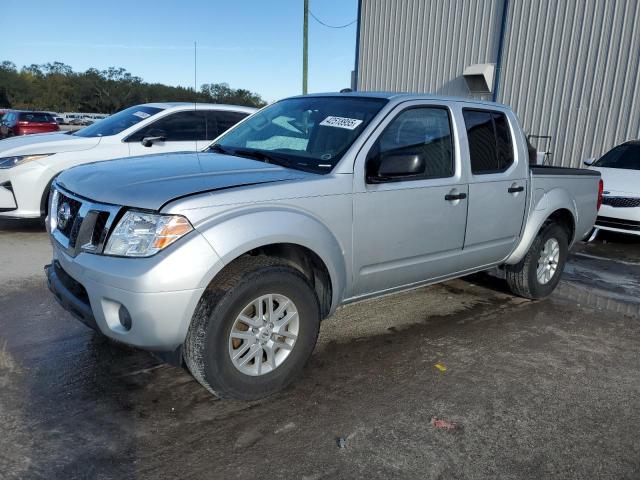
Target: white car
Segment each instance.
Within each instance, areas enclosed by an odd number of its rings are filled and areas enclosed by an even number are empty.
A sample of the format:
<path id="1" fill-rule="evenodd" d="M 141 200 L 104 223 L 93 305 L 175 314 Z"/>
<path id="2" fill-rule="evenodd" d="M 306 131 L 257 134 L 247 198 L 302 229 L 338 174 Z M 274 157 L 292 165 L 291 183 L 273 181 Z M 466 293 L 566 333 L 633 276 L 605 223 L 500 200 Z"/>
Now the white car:
<path id="1" fill-rule="evenodd" d="M 598 215 L 592 240 L 597 234 L 599 229 L 631 234 L 640 235 L 640 140 L 626 142 L 615 147 L 597 160 L 589 159 L 584 162 L 589 168 L 600 172 L 604 187 L 602 205 Z"/>
<path id="2" fill-rule="evenodd" d="M 46 215 L 47 200 L 51 183 L 60 172 L 76 165 L 118 158 L 182 151 L 198 151 L 204 149 L 219 135 L 257 109 L 243 106 L 184 103 L 149 103 L 128 108 L 75 132 L 61 132 L 14 137 L 0 141 L 0 218 L 38 218 Z"/>

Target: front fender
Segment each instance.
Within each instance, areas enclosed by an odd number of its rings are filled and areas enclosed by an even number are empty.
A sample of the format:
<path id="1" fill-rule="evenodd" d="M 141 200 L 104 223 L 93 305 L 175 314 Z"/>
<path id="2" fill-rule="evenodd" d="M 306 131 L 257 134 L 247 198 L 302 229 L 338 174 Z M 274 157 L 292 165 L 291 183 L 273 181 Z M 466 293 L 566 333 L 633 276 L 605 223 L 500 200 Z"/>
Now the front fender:
<path id="1" fill-rule="evenodd" d="M 530 209 L 525 228 L 519 244 L 504 263 L 512 265 L 522 260 L 529 250 L 538 233 L 547 219 L 556 211 L 561 209 L 568 210 L 573 217 L 574 227 L 578 225 L 578 211 L 575 201 L 564 188 L 555 188 L 546 192 L 542 189 L 535 189 L 534 193 L 533 204 Z M 568 241 L 570 245 L 574 242 L 574 237 Z"/>
<path id="2" fill-rule="evenodd" d="M 332 285 L 332 298 L 331 311 L 335 310 L 343 297 L 347 282 L 347 272 L 343 246 L 324 223 L 307 212 L 284 207 L 262 207 L 248 208 L 241 211 L 233 211 L 196 227 L 207 240 L 225 265 L 251 250 L 264 246 L 283 243 L 300 245 L 313 251 L 324 263 L 329 273 Z M 218 264 L 210 270 L 208 284 L 223 267 Z"/>

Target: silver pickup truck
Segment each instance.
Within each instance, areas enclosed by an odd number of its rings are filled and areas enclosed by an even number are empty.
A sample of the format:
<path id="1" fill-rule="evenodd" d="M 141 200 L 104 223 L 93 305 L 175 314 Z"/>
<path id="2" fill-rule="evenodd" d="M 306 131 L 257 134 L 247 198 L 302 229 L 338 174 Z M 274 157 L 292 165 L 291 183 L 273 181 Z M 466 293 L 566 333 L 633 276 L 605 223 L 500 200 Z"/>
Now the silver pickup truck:
<path id="1" fill-rule="evenodd" d="M 582 239 L 593 227 L 603 189 L 597 171 L 530 166 L 526 140 L 513 112 L 504 105 L 423 95 L 350 93 L 303 96 L 286 99 L 266 107 L 218 138 L 205 152 L 146 156 L 83 165 L 62 173 L 52 185 L 48 224 L 53 246 L 53 262 L 46 267 L 49 286 L 62 305 L 86 324 L 117 341 L 153 351 L 164 359 L 185 364 L 195 378 L 215 395 L 245 399 L 261 398 L 282 388 L 300 373 L 316 342 L 320 321 L 348 303 L 494 268 L 501 268 L 513 293 L 529 298 L 544 298 L 556 288 L 572 242 Z"/>

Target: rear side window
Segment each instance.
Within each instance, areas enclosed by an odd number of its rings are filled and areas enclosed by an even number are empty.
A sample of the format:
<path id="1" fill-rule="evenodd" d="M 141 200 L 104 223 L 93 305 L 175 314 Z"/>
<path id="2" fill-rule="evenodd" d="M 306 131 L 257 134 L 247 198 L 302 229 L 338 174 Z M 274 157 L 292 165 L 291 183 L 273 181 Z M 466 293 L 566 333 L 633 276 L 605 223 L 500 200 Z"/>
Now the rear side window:
<path id="1" fill-rule="evenodd" d="M 166 142 L 179 141 L 188 141 L 205 140 L 206 133 L 205 117 L 203 111 L 186 111 L 168 115 L 145 127 L 127 138 L 127 142 L 136 142 L 141 141 L 146 137 L 164 137 Z"/>
<path id="2" fill-rule="evenodd" d="M 482 174 L 499 173 L 505 171 L 514 161 L 513 144 L 507 118 L 503 113 L 480 110 L 462 109 L 468 138 L 472 173 L 477 175 Z"/>
<path id="3" fill-rule="evenodd" d="M 50 114 L 41 112 L 21 112 L 19 115 L 19 121 L 38 122 L 49 123 L 54 121 L 53 117 Z"/>

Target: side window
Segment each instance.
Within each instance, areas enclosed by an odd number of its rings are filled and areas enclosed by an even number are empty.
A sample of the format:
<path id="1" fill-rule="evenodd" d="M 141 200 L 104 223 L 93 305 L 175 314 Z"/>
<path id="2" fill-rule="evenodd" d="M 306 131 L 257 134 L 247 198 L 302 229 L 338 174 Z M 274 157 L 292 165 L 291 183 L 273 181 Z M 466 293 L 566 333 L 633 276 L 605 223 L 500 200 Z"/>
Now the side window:
<path id="1" fill-rule="evenodd" d="M 126 140 L 128 142 L 141 142 L 143 138 L 160 136 L 165 137 L 165 142 L 178 141 L 188 141 L 205 140 L 206 131 L 204 114 L 200 111 L 187 111 L 171 114 L 159 119 L 129 136 Z"/>
<path id="2" fill-rule="evenodd" d="M 496 132 L 498 159 L 498 169 L 502 171 L 506 170 L 514 161 L 514 153 L 511 135 L 507 118 L 503 113 L 492 113 Z"/>
<path id="3" fill-rule="evenodd" d="M 514 161 L 513 145 L 508 121 L 505 115 L 501 113 L 481 110 L 463 109 L 463 113 L 468 139 L 472 173 L 477 175 L 504 172 Z"/>
<path id="4" fill-rule="evenodd" d="M 248 115 L 245 113 L 229 111 L 207 111 L 207 134 L 206 138 L 210 140 L 225 132 Z"/>
<path id="5" fill-rule="evenodd" d="M 387 126 L 374 145 L 367 161 L 367 173 L 370 174 L 376 171 L 380 164 L 394 156 L 409 155 L 416 155 L 423 158 L 425 166 L 421 175 L 410 177 L 413 180 L 450 177 L 454 175 L 454 164 L 453 145 L 449 113 L 447 109 L 440 107 L 415 107 L 403 111 Z"/>

